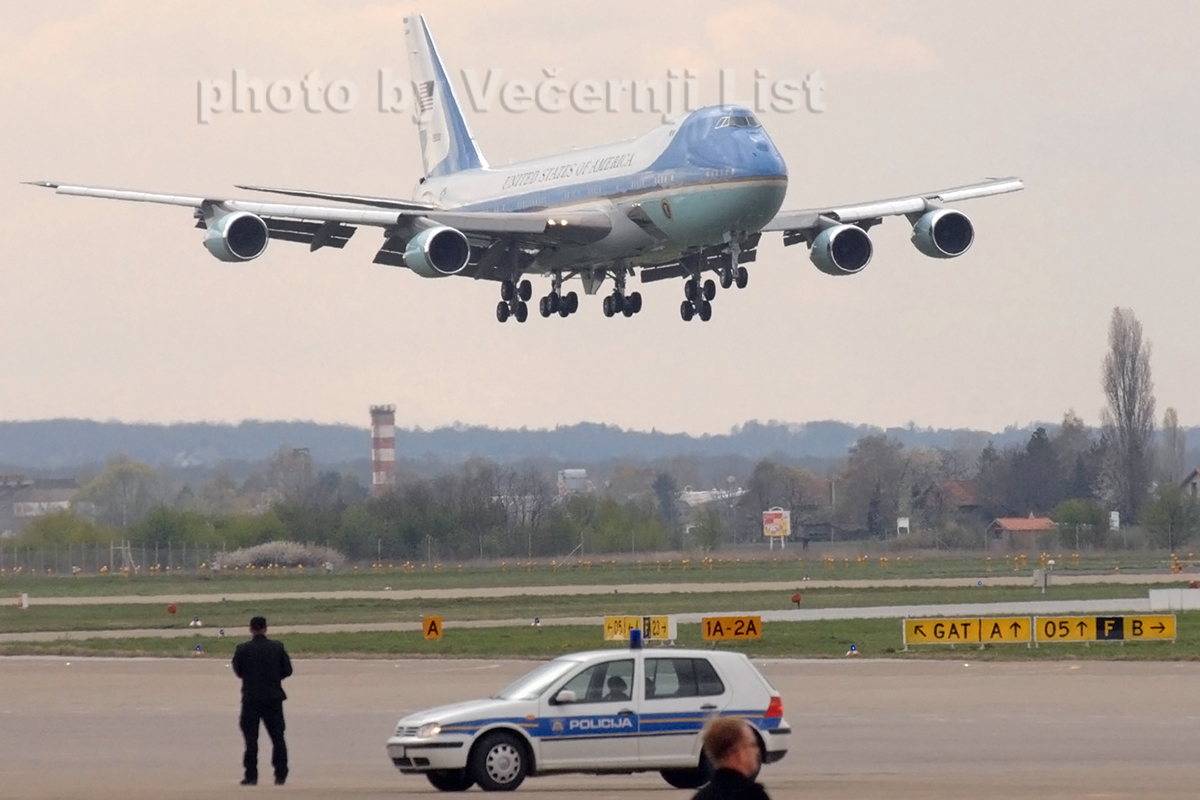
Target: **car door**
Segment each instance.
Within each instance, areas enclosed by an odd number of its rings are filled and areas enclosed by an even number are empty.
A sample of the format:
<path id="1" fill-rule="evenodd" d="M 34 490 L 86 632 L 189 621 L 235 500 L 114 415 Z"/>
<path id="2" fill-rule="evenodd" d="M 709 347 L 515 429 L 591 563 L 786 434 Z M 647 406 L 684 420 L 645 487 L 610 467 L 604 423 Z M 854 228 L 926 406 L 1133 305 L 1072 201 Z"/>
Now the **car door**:
<path id="1" fill-rule="evenodd" d="M 648 656 L 644 659 L 643 698 L 640 708 L 640 763 L 645 768 L 689 767 L 697 765 L 700 754 L 699 732 L 709 717 L 722 713 L 730 704 L 732 697 L 730 682 L 722 678 L 712 660 L 704 657 Z"/>
<path id="2" fill-rule="evenodd" d="M 544 770 L 636 767 L 638 761 L 638 716 L 633 696 L 636 660 L 627 656 L 590 664 L 549 690 L 539 702 L 538 749 L 538 766 Z M 574 702 L 559 702 L 563 689 L 575 694 Z"/>

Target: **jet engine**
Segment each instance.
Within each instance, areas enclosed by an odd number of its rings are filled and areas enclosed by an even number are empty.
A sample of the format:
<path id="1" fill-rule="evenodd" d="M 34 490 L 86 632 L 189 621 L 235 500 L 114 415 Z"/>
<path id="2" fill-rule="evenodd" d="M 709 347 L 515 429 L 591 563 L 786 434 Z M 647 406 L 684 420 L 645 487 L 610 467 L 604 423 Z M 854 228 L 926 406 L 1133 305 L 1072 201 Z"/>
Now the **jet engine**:
<path id="1" fill-rule="evenodd" d="M 438 226 L 424 229 L 411 238 L 406 245 L 403 257 L 405 265 L 420 276 L 430 278 L 442 277 L 457 274 L 466 267 L 470 254 L 470 246 L 465 236 L 459 230 L 446 226 Z"/>
<path id="2" fill-rule="evenodd" d="M 826 228 L 817 235 L 812 244 L 810 258 L 820 271 L 830 275 L 838 276 L 855 274 L 862 270 L 870 261 L 873 253 L 873 245 L 867 233 L 860 227 L 848 224 L 842 224 Z"/>
<path id="3" fill-rule="evenodd" d="M 944 208 L 928 211 L 913 224 L 912 243 L 922 254 L 935 258 L 954 258 L 966 252 L 973 243 L 974 235 L 973 225 L 967 217 L 959 211 Z"/>
<path id="4" fill-rule="evenodd" d="M 266 223 L 260 217 L 248 212 L 232 212 L 209 220 L 203 244 L 212 255 L 223 262 L 241 262 L 251 260 L 261 255 L 267 246 L 269 235 Z"/>

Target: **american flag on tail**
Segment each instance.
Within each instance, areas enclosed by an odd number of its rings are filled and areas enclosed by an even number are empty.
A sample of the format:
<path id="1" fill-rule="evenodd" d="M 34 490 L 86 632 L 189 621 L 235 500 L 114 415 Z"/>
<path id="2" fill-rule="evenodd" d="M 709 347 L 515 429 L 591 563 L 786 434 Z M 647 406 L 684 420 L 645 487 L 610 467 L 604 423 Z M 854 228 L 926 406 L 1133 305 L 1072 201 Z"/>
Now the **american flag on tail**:
<path id="1" fill-rule="evenodd" d="M 421 113 L 431 110 L 433 105 L 434 84 L 433 80 L 417 83 L 416 90 L 418 108 Z"/>

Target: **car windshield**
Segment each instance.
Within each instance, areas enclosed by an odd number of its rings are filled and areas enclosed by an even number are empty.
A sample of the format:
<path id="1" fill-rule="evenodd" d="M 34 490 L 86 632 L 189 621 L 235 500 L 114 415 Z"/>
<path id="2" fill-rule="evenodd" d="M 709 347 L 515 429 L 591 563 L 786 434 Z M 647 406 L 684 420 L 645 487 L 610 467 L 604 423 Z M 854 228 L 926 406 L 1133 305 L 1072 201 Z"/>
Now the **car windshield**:
<path id="1" fill-rule="evenodd" d="M 578 666 L 578 661 L 563 659 L 558 659 L 543 664 L 526 674 L 497 694 L 493 695 L 493 699 L 510 700 L 532 700 L 537 698 L 550 686 L 571 670 Z"/>

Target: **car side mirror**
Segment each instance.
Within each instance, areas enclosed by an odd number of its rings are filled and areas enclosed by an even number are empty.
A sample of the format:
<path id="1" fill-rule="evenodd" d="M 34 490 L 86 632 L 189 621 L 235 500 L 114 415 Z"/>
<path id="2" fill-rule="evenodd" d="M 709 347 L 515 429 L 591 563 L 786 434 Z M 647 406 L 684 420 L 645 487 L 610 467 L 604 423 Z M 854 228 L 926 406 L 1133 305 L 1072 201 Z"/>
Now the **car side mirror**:
<path id="1" fill-rule="evenodd" d="M 554 704 L 569 704 L 577 702 L 576 693 L 572 690 L 566 689 L 562 689 L 554 696 Z"/>

